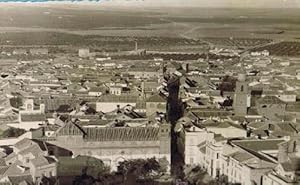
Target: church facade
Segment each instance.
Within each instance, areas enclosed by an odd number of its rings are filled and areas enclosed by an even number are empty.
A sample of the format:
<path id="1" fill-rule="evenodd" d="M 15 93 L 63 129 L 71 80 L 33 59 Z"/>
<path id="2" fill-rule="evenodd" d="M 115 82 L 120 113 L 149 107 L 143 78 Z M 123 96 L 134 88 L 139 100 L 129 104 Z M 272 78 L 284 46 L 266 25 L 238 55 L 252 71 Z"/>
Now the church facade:
<path id="1" fill-rule="evenodd" d="M 171 165 L 171 145 L 170 128 L 169 124 L 162 124 L 158 127 L 148 126 L 150 127 L 118 127 L 110 128 L 112 127 L 96 128 L 83 128 L 72 122 L 68 122 L 66 125 L 58 130 L 53 141 L 51 143 L 72 151 L 74 157 L 81 155 L 92 156 L 102 160 L 106 165 L 110 166 L 111 170 L 116 170 L 119 162 L 132 159 L 145 159 L 154 157 L 157 159 L 166 159 Z"/>

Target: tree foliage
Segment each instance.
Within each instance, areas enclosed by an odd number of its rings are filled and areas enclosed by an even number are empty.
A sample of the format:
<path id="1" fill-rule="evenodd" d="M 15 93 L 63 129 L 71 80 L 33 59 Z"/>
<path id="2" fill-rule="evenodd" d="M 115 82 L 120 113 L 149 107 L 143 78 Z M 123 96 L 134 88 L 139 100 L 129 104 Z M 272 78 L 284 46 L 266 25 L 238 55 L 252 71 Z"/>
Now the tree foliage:
<path id="1" fill-rule="evenodd" d="M 17 96 L 10 99 L 10 105 L 15 108 L 19 108 L 23 105 L 22 98 L 19 96 Z"/>
<path id="2" fill-rule="evenodd" d="M 233 92 L 235 90 L 236 84 L 237 79 L 231 76 L 227 76 L 229 75 L 226 76 L 223 78 L 221 83 L 220 83 L 218 88 L 221 92 L 226 91 Z"/>
<path id="3" fill-rule="evenodd" d="M 118 173 L 120 173 L 126 176 L 129 174 L 133 174 L 139 177 L 140 177 L 144 178 L 153 176 L 158 175 L 161 173 L 162 173 L 166 172 L 168 164 L 168 161 L 163 159 L 159 160 L 157 160 L 154 158 L 151 158 L 147 159 L 142 159 L 126 160 L 119 163 L 118 169 Z"/>
<path id="4" fill-rule="evenodd" d="M 233 99 L 232 101 L 231 97 L 227 97 L 224 101 L 225 102 L 220 103 L 219 102 L 220 106 L 225 107 L 229 107 L 233 105 Z"/>
<path id="5" fill-rule="evenodd" d="M 98 182 L 102 175 L 106 174 L 110 172 L 110 168 L 104 164 L 101 160 L 92 157 L 86 156 L 77 156 L 76 158 L 72 159 L 73 158 L 65 160 L 59 163 L 59 172 L 64 175 L 76 175 L 73 181 L 73 185 L 91 185 L 96 183 L 94 182 Z"/>

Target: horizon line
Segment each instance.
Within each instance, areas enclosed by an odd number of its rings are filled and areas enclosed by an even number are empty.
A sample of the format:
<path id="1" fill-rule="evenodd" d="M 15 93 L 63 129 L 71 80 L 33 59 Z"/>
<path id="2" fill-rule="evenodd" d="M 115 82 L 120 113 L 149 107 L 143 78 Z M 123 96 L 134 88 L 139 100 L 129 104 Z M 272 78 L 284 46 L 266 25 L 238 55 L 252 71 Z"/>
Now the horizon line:
<path id="1" fill-rule="evenodd" d="M 110 7 L 122 7 L 126 8 L 131 7 L 135 7 L 156 8 L 166 8 L 170 7 L 181 8 L 199 8 L 230 9 L 299 9 L 300 7 L 294 7 L 290 6 L 278 7 L 266 6 L 268 7 L 256 6 L 252 6 L 248 7 L 242 6 L 216 6 L 210 5 L 212 6 L 192 5 L 186 5 L 188 4 L 181 5 L 175 4 L 177 5 L 169 5 L 163 4 L 159 5 L 141 4 L 144 1 L 142 0 L 134 3 L 130 2 L 116 3 L 110 1 L 96 0 L 0 0 L 0 5 L 10 4 L 19 5 L 57 5 L 62 4 L 83 5 L 98 5 Z"/>

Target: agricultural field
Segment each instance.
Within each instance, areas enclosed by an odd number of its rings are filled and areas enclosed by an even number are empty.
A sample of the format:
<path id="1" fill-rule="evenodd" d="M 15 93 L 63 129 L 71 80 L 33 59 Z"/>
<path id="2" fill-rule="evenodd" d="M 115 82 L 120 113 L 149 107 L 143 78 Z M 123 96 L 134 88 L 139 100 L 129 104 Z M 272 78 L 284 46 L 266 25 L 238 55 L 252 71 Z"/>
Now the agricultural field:
<path id="1" fill-rule="evenodd" d="M 256 46 L 264 45 L 273 41 L 270 39 L 264 39 L 246 38 L 204 38 L 201 40 L 203 40 L 217 46 L 233 47 L 240 48 L 248 48 Z"/>
<path id="2" fill-rule="evenodd" d="M 277 43 L 268 45 L 261 47 L 256 48 L 251 51 L 260 51 L 267 50 L 269 51 L 271 55 L 280 56 L 296 57 L 300 56 L 300 42 L 279 42 L 281 43 Z"/>
<path id="3" fill-rule="evenodd" d="M 263 45 L 271 41 L 286 40 L 294 40 L 299 39 L 300 23 L 300 11 L 291 8 L 288 12 L 270 9 L 266 10 L 262 9 L 220 9 L 186 8 L 149 8 L 141 9 L 128 7 L 123 9 L 97 6 L 65 6 L 46 5 L 42 6 L 24 5 L 20 5 L 8 6 L 0 5 L 0 45 L 63 45 L 75 47 L 83 47 L 87 46 L 101 50 L 132 50 L 134 47 L 134 42 L 137 41 L 140 48 L 151 50 L 188 51 L 201 51 L 207 44 L 246 48 Z"/>
<path id="4" fill-rule="evenodd" d="M 112 36 L 90 35 L 81 35 L 64 33 L 52 32 L 11 32 L 9 33 L 0 33 L 0 45 L 5 46 L 20 46 L 24 45 L 31 46 L 38 46 L 45 45 L 49 47 L 52 46 L 71 46 L 77 48 L 84 47 L 88 47 L 93 48 L 99 51 L 122 51 L 131 50 L 135 49 L 135 42 L 139 43 L 138 44 L 138 48 L 148 49 L 146 50 L 165 49 L 172 50 L 172 48 L 180 50 L 180 48 L 185 49 L 202 48 L 208 45 L 200 40 L 192 40 L 183 38 L 169 37 L 128 37 Z"/>
<path id="5" fill-rule="evenodd" d="M 111 57 L 114 59 L 118 59 L 137 60 L 151 60 L 154 58 L 161 58 L 164 60 L 173 60 L 178 61 L 193 60 L 204 59 L 208 58 L 214 60 L 218 60 L 218 59 L 222 60 L 233 59 L 237 59 L 240 57 L 233 57 L 218 55 L 208 53 L 210 54 L 206 54 L 202 53 L 196 54 L 197 53 L 191 54 L 185 54 L 181 53 L 175 54 L 162 54 L 164 53 L 158 54 L 159 53 L 154 54 L 150 53 L 151 54 L 141 55 L 130 55 L 125 56 L 123 55 L 119 56 L 115 56 Z"/>

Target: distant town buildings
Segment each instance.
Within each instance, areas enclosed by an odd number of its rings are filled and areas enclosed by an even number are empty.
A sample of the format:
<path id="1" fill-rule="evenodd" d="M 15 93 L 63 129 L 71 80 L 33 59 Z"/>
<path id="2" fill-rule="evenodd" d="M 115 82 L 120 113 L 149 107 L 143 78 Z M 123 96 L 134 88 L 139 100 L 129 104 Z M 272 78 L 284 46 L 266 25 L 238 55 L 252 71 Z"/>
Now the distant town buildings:
<path id="1" fill-rule="evenodd" d="M 299 83 L 299 59 L 275 56 L 268 50 L 258 51 L 249 49 L 246 53 L 240 47 L 212 47 L 204 53 L 151 51 L 136 48 L 132 51 L 96 52 L 86 48 L 77 49 L 72 53 L 57 54 L 46 48 L 17 48 L 1 51 L 0 86 L 0 118 L 2 137 L 0 141 L 0 184 L 34 184 L 57 179 L 61 174 L 59 165 L 71 166 L 75 159 L 77 167 L 85 163 L 89 166 L 88 161 L 108 167 L 111 172 L 117 171 L 119 163 L 132 160 L 154 158 L 158 160 L 164 159 L 168 168 L 166 176 L 170 175 L 172 165 L 184 172 L 190 168 L 209 176 L 216 181 L 224 179 L 229 183 L 248 185 L 258 184 L 269 185 L 299 185 L 300 122 Z M 78 167 L 75 175 L 80 175 L 82 169 Z M 106 177 L 114 179 L 112 173 Z M 235 42 L 232 37 L 228 42 Z"/>
<path id="2" fill-rule="evenodd" d="M 88 58 L 90 55 L 90 50 L 87 48 L 83 48 L 85 49 L 79 49 L 78 52 L 78 56 L 82 58 Z"/>

